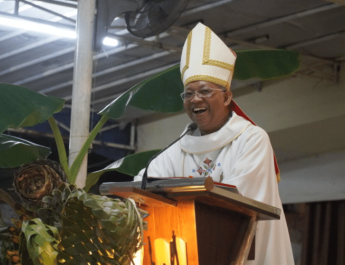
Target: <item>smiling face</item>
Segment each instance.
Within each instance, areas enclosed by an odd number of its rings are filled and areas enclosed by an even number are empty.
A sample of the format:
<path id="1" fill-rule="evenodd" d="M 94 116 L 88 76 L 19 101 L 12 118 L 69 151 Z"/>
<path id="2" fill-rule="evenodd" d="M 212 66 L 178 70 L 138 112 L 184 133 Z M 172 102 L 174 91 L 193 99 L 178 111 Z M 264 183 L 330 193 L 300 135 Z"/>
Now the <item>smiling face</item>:
<path id="1" fill-rule="evenodd" d="M 206 81 L 196 81 L 188 84 L 185 88 L 185 92 L 193 92 L 197 90 L 209 88 L 212 89 L 218 89 L 213 92 L 211 96 L 207 98 L 202 98 L 196 95 L 195 95 L 189 100 L 184 100 L 184 108 L 191 120 L 197 124 L 202 135 L 212 133 L 219 130 L 228 120 L 230 113 L 230 108 L 229 108 L 232 98 L 232 94 L 229 90 L 224 92 L 219 90 L 219 86 L 213 83 Z"/>

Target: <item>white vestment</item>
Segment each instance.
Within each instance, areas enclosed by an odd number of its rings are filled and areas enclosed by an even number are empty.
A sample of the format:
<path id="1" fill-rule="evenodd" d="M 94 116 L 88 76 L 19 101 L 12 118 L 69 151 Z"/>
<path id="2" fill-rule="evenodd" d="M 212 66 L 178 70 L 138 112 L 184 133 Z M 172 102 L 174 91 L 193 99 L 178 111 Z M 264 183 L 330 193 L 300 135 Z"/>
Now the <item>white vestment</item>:
<path id="1" fill-rule="evenodd" d="M 219 131 L 202 136 L 198 130 L 191 135 L 187 135 L 153 160 L 149 167 L 148 172 L 148 177 L 190 177 L 211 176 L 214 181 L 235 185 L 242 195 L 278 208 L 283 209 L 279 194 L 274 164 L 274 154 L 267 133 L 259 127 L 254 125 L 232 111 L 232 116 L 229 120 Z M 282 209 L 281 220 L 272 221 L 260 221 L 256 233 L 255 261 L 246 261 L 245 265 L 293 265 L 294 261 L 284 213 Z M 141 170 L 134 180 L 140 181 L 144 170 Z"/>

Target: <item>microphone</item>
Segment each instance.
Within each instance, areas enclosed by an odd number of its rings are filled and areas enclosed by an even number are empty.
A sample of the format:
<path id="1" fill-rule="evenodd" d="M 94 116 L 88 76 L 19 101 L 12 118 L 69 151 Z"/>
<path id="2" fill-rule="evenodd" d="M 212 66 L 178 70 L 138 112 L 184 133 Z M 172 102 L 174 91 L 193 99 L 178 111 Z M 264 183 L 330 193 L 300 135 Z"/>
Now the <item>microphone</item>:
<path id="1" fill-rule="evenodd" d="M 164 148 L 156 154 L 153 156 L 152 156 L 147 165 L 144 172 L 142 180 L 141 189 L 144 190 L 146 189 L 147 179 L 147 174 L 148 168 L 152 160 L 156 158 L 159 155 L 170 147 L 187 134 L 188 132 L 193 131 L 197 128 L 197 125 L 194 123 L 190 123 L 188 127 L 185 133 L 184 133 L 178 138 L 173 142 Z"/>

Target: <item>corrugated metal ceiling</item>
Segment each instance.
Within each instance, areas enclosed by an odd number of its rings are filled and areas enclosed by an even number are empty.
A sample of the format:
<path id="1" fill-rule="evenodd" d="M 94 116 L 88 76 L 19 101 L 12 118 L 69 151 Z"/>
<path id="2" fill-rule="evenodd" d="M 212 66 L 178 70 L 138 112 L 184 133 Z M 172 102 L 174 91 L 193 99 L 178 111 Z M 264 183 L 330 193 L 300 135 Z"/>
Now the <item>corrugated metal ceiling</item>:
<path id="1" fill-rule="evenodd" d="M 319 75 L 330 80 L 335 77 L 330 69 L 345 57 L 344 33 L 345 29 L 345 7 L 333 3 L 315 0 L 234 0 L 212 1 L 191 0 L 186 10 L 170 29 L 156 37 L 148 38 L 144 40 L 131 36 L 125 28 L 124 18 L 115 19 L 109 32 L 118 35 L 121 44 L 116 47 L 104 46 L 100 52 L 94 54 L 94 65 L 92 107 L 97 112 L 121 93 L 142 80 L 174 64 L 179 63 L 181 49 L 188 30 L 200 20 L 225 39 L 226 43 L 234 49 L 259 48 L 263 46 L 296 50 L 305 55 L 302 59 L 304 65 L 298 74 L 305 75 Z M 47 94 L 65 98 L 69 105 L 71 100 L 74 59 L 74 40 L 37 32 L 26 29 L 18 29 L 8 26 L 0 25 L 0 82 L 16 84 Z M 25 1 L 0 0 L 0 17 L 33 19 L 39 22 L 74 28 L 77 14 L 77 2 L 65 0 Z M 235 81 L 232 87 L 238 89 L 247 83 Z M 64 16 L 64 18 L 37 8 L 42 7 Z M 134 111 L 128 116 L 134 118 L 143 114 Z M 16 16 L 16 3 L 20 5 Z"/>

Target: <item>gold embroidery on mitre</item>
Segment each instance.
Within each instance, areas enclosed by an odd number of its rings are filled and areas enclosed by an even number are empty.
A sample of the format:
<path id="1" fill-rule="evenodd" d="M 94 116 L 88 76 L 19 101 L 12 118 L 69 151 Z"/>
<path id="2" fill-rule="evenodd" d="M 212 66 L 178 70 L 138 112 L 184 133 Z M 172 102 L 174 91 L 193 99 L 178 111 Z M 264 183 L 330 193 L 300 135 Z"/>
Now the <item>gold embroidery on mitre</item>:
<path id="1" fill-rule="evenodd" d="M 233 74 L 234 69 L 234 65 L 219 61 L 210 59 L 211 39 L 211 34 L 212 32 L 210 28 L 206 27 L 205 28 L 205 35 L 204 46 L 203 61 L 203 65 L 211 65 L 226 69 L 232 72 Z"/>
<path id="2" fill-rule="evenodd" d="M 191 43 L 192 37 L 192 31 L 188 34 L 187 39 L 187 44 L 186 59 L 186 63 L 181 73 L 181 78 L 183 81 L 183 78 L 185 71 L 189 68 L 190 58 Z"/>
<path id="3" fill-rule="evenodd" d="M 204 75 L 195 75 L 186 79 L 184 83 L 184 85 L 185 87 L 188 83 L 196 81 L 208 81 L 222 86 L 228 89 L 229 91 L 230 83 L 226 81 L 212 76 Z"/>

